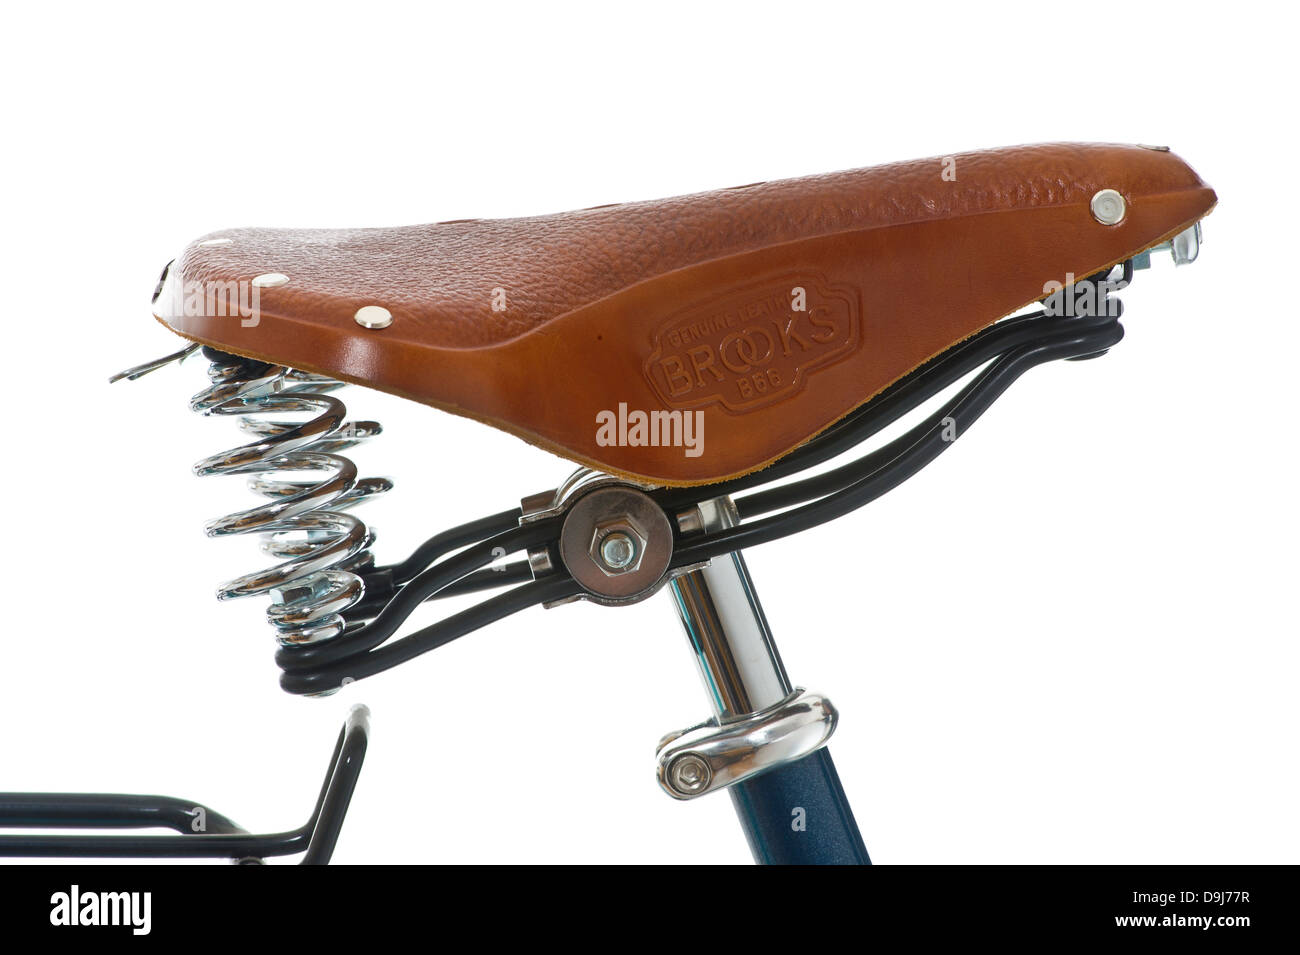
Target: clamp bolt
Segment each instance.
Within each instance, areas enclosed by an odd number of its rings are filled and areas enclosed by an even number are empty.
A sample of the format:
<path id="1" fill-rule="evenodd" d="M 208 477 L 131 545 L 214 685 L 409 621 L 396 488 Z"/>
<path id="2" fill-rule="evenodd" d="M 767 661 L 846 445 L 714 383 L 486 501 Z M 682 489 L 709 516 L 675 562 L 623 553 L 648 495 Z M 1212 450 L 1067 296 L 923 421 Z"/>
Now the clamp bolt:
<path id="1" fill-rule="evenodd" d="M 614 531 L 604 538 L 600 545 L 601 558 L 607 567 L 617 570 L 625 568 L 632 563 L 636 555 L 636 544 L 628 534 L 622 531 Z"/>
<path id="2" fill-rule="evenodd" d="M 647 534 L 641 528 L 641 524 L 628 513 L 613 515 L 595 524 L 588 550 L 588 557 L 603 576 L 609 578 L 632 573 L 638 570 L 649 545 Z"/>
<path id="3" fill-rule="evenodd" d="M 693 753 L 685 753 L 674 760 L 669 770 L 669 780 L 673 789 L 684 795 L 695 795 L 706 789 L 712 779 L 712 772 L 707 762 Z"/>

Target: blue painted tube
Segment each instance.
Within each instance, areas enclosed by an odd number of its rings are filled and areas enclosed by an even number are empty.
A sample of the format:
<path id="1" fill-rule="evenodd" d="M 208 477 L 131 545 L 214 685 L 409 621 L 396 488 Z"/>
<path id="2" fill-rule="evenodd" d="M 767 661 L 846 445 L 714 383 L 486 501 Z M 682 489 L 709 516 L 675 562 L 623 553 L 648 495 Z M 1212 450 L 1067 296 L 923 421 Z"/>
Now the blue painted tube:
<path id="1" fill-rule="evenodd" d="M 732 799 L 756 862 L 767 865 L 851 865 L 870 864 L 870 859 L 828 750 L 824 747 L 809 756 L 730 787 Z"/>

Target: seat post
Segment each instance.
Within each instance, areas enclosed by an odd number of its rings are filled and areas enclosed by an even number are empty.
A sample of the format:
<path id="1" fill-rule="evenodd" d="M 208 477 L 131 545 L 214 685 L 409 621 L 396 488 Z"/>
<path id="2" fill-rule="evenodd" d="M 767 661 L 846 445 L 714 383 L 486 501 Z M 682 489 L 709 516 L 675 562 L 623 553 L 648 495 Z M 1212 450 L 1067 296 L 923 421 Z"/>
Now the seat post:
<path id="1" fill-rule="evenodd" d="M 672 796 L 688 799 L 725 786 L 729 790 L 756 862 L 767 864 L 864 864 L 870 861 L 825 742 L 833 731 L 837 715 L 828 700 L 792 687 L 742 554 L 738 551 L 718 557 L 705 566 L 672 580 L 669 585 L 715 716 L 700 726 L 666 738 L 660 748 L 660 781 Z M 716 532 L 740 523 L 734 502 L 727 496 L 703 502 L 678 518 L 683 531 Z"/>
<path id="2" fill-rule="evenodd" d="M 734 551 L 670 582 L 670 587 L 718 722 L 731 722 L 782 703 L 793 691 L 749 574 L 743 555 Z M 728 496 L 707 501 L 695 507 L 700 531 L 715 531 L 734 527 L 739 522 L 734 502 Z"/>

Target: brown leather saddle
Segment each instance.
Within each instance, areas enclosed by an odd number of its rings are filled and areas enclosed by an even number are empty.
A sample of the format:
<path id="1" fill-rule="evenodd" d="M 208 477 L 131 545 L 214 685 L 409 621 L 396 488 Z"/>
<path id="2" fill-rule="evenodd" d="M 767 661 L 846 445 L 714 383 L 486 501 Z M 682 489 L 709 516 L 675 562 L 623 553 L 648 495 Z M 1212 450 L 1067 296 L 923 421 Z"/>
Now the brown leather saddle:
<path id="1" fill-rule="evenodd" d="M 294 694 L 331 694 L 530 607 L 586 599 L 609 606 L 632 605 L 669 586 L 711 702 L 711 718 L 662 737 L 656 756 L 659 785 L 678 800 L 729 787 L 758 861 L 863 864 L 870 861 L 826 745 L 839 717 L 830 701 L 789 681 L 741 551 L 824 524 L 874 501 L 933 461 L 1025 371 L 1047 361 L 1097 358 L 1122 339 L 1122 301 L 1109 299 L 1167 241 L 1176 262 L 1192 260 L 1215 195 L 1186 164 L 1162 147 L 1056 144 L 989 151 L 550 216 L 368 230 L 231 230 L 200 239 L 163 273 L 154 314 L 192 344 L 113 378 L 136 378 L 206 348 L 209 385 L 189 401 L 201 413 L 235 417 L 254 440 L 197 462 L 197 475 L 241 475 L 266 503 L 208 522 L 209 536 L 257 533 L 277 564 L 224 584 L 221 598 L 269 593 L 281 687 Z M 343 451 L 380 432 L 378 422 L 348 420 L 335 378 L 364 384 L 485 421 L 588 465 L 558 487 L 432 536 L 399 563 L 379 564 L 371 550 L 375 534 L 350 508 L 392 486 L 383 478 L 363 478 Z M 361 707 L 345 723 L 313 814 L 299 830 L 254 836 L 187 800 L 135 795 L 0 793 L 0 829 L 174 827 L 176 836 L 0 835 L 0 855 L 260 858 L 303 851 L 305 863 L 329 859 L 366 750 L 367 718 Z M 409 617 L 428 601 L 485 592 L 493 595 L 402 635 Z M 863 442 L 943 393 L 944 404 L 898 437 L 838 464 Z M 1039 299 L 1043 309 L 1005 318 Z"/>
<path id="2" fill-rule="evenodd" d="M 709 484 L 761 468 L 803 444 L 928 360 L 1062 284 L 1096 273 L 1180 234 L 1212 210 L 1217 197 L 1182 159 L 1163 148 L 1100 144 L 1050 144 L 999 149 L 537 217 L 350 230 L 230 229 L 191 244 L 167 272 L 154 303 L 157 318 L 181 336 L 226 352 L 362 384 L 484 421 L 592 468 L 659 485 Z"/>

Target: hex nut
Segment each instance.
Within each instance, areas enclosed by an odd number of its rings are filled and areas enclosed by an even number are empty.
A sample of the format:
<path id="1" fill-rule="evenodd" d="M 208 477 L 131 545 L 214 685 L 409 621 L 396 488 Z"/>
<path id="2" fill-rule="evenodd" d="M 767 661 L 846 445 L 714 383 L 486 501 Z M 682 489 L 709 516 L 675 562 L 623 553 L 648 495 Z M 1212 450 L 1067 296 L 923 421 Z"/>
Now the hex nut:
<path id="1" fill-rule="evenodd" d="M 650 595 L 664 582 L 674 551 L 673 525 L 663 510 L 643 489 L 610 483 L 585 492 L 568 507 L 560 530 L 559 556 L 564 566 L 583 590 L 585 598 L 608 606 L 639 601 Z M 605 566 L 600 545 L 615 533 L 626 534 L 637 550 L 626 567 L 614 569 Z M 623 557 L 610 547 L 610 557 Z"/>
<path id="2" fill-rule="evenodd" d="M 589 548 L 589 555 L 593 563 L 607 576 L 613 577 L 637 571 L 640 567 L 647 548 L 647 536 L 643 529 L 631 517 L 625 515 L 599 522 L 595 525 Z M 603 557 L 601 548 L 605 539 L 615 532 L 622 532 L 632 539 L 635 549 L 635 555 L 632 562 L 623 567 L 615 568 L 608 566 Z"/>

